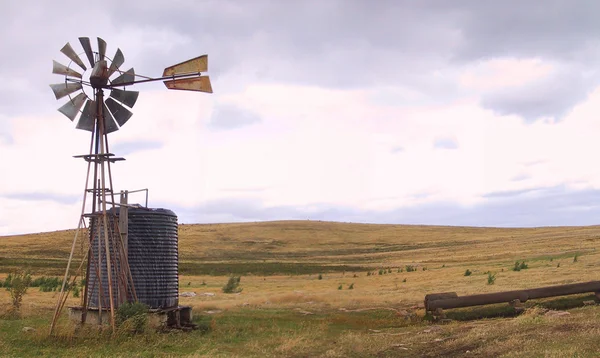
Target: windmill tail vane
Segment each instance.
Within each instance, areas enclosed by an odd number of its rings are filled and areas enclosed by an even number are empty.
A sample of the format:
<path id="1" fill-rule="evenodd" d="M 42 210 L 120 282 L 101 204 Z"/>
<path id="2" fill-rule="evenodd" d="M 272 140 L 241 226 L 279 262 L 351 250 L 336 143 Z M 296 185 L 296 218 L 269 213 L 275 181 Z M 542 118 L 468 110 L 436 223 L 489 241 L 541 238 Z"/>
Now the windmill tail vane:
<path id="1" fill-rule="evenodd" d="M 81 300 L 82 315 L 81 324 L 85 323 L 88 310 L 92 306 L 98 310 L 98 323 L 102 324 L 103 311 L 108 311 L 111 325 L 115 330 L 115 310 L 121 303 L 137 301 L 133 278 L 128 263 L 127 250 L 127 224 L 117 220 L 115 206 L 128 204 L 117 204 L 114 197 L 111 164 L 124 160 L 109 152 L 108 134 L 120 130 L 133 115 L 132 111 L 140 92 L 127 90 L 123 87 L 147 82 L 162 81 L 168 89 L 213 93 L 209 76 L 203 74 L 208 71 L 208 56 L 204 55 L 182 62 L 164 69 L 162 76 L 153 78 L 136 74 L 134 68 L 120 70 L 126 60 L 121 50 L 117 49 L 112 59 L 107 56 L 107 43 L 101 38 L 97 37 L 97 51 L 93 51 L 89 37 L 78 38 L 84 52 L 77 53 L 68 41 L 60 50 L 70 61 L 67 66 L 53 59 L 52 73 L 64 76 L 64 81 L 50 85 L 56 99 L 69 98 L 58 110 L 76 124 L 75 128 L 91 132 L 90 150 L 88 154 L 74 156 L 84 159 L 88 164 L 82 209 L 50 329 L 51 334 L 73 284 L 82 271 L 85 261 L 85 283 Z M 72 276 L 70 269 L 78 236 L 81 229 L 88 230 L 88 248 L 76 273 Z M 104 96 L 104 90 L 110 90 L 109 96 Z M 91 206 L 91 212 L 86 213 L 87 206 Z M 89 95 L 83 88 L 91 88 Z M 92 244 L 97 253 L 92 255 Z M 90 221 L 89 228 L 86 227 L 86 219 Z M 91 193 L 91 201 L 86 200 Z"/>

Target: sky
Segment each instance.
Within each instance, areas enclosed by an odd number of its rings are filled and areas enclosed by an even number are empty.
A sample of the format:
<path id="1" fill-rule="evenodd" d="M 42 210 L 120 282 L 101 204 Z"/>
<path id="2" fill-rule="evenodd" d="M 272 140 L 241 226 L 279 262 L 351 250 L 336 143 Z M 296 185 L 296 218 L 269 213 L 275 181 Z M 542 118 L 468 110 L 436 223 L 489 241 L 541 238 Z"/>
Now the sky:
<path id="1" fill-rule="evenodd" d="M 122 70 L 134 67 L 135 73 L 158 78 L 165 67 L 208 53 L 213 94 L 167 90 L 162 83 L 143 83 L 126 89 L 141 91 L 131 118 L 120 130 L 109 135 L 110 151 L 127 159 L 111 166 L 115 191 L 149 188 L 149 206 L 173 209 L 182 224 L 302 219 L 350 222 L 518 227 L 600 224 L 600 168 L 593 159 L 600 150 L 600 71 L 600 41 L 599 2 L 566 0 L 518 0 L 496 1 L 464 0 L 329 0 L 101 1 L 3 1 L 0 22 L 0 236 L 75 228 L 80 218 L 87 163 L 72 157 L 89 151 L 89 132 L 75 129 L 75 124 L 57 110 L 67 99 L 56 100 L 48 84 L 65 80 L 52 72 L 52 59 L 68 65 L 70 61 L 59 51 L 68 41 L 78 53 L 83 52 L 78 37 L 89 36 L 96 51 L 96 36 L 105 39 L 109 58 L 120 48 L 126 58 Z M 144 194 L 131 194 L 130 202 L 144 203 Z"/>

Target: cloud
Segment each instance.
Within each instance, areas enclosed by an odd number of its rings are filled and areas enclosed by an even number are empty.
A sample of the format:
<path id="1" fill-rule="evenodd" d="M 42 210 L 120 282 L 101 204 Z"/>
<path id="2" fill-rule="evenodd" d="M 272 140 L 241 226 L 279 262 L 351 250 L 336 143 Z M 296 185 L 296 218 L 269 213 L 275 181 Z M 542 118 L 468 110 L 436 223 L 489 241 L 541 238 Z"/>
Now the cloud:
<path id="1" fill-rule="evenodd" d="M 150 141 L 141 140 L 137 141 L 130 141 L 118 142 L 112 145 L 110 149 L 112 153 L 118 156 L 123 156 L 134 153 L 150 150 L 154 150 L 161 149 L 163 146 L 165 144 L 157 141 Z"/>
<path id="2" fill-rule="evenodd" d="M 23 192 L 19 193 L 12 193 L 0 194 L 0 197 L 7 199 L 26 201 L 32 201 L 36 202 L 43 201 L 50 201 L 55 202 L 61 204 L 72 204 L 76 203 L 81 200 L 81 196 L 75 195 L 70 195 L 60 194 L 45 192 Z"/>
<path id="3" fill-rule="evenodd" d="M 141 92 L 128 124 L 110 136 L 112 150 L 133 155 L 112 168 L 116 189 L 148 187 L 152 202 L 189 209 L 224 200 L 237 207 L 236 217 L 216 209 L 201 220 L 232 220 L 238 217 L 315 217 L 395 220 L 418 221 L 425 218 L 462 222 L 463 209 L 488 206 L 555 195 L 556 201 L 577 197 L 575 190 L 600 189 L 600 169 L 589 165 L 588 154 L 600 151 L 595 135 L 600 129 L 600 78 L 595 64 L 600 60 L 600 26 L 594 17 L 600 5 L 588 1 L 516 2 L 380 0 L 374 3 L 337 0 L 282 3 L 274 0 L 178 2 L 177 6 L 159 1 L 108 1 L 81 7 L 76 1 L 66 0 L 58 6 L 44 2 L 25 0 L 6 4 L 0 14 L 0 47 L 5 48 L 0 75 L 0 170 L 0 195 L 26 193 L 76 194 L 84 178 L 85 162 L 71 158 L 89 149 L 89 132 L 73 130 L 75 125 L 55 110 L 66 101 L 56 101 L 47 84 L 63 81 L 62 77 L 51 73 L 51 60 L 69 62 L 59 50 L 68 41 L 80 52 L 78 36 L 103 37 L 107 42 L 110 57 L 119 47 L 125 55 L 125 70 L 133 66 L 139 75 L 160 76 L 163 68 L 207 52 L 214 93 L 209 95 L 185 91 L 167 91 L 161 81 L 131 86 Z M 67 225 L 79 214 L 79 205 L 2 197 L 0 215 L 7 226 L 3 230 L 54 228 Z M 69 8 L 71 18 L 97 19 L 80 23 L 75 34 L 71 24 L 62 19 L 62 8 Z M 518 191 L 561 186 L 566 187 L 563 197 L 542 190 L 518 195 Z M 48 220 L 32 225 L 26 217 L 51 211 Z M 521 221 L 514 215 L 506 222 L 527 223 L 532 219 L 525 213 Z M 587 209 L 577 209 L 582 216 L 595 214 Z M 521 209 L 507 206 L 496 209 L 517 212 Z M 528 180 L 513 180 L 526 173 Z"/>
<path id="4" fill-rule="evenodd" d="M 392 148 L 391 148 L 390 152 L 393 154 L 395 154 L 403 152 L 405 150 L 404 147 L 400 146 L 396 146 Z"/>
<path id="5" fill-rule="evenodd" d="M 452 138 L 438 138 L 436 139 L 435 139 L 433 144 L 434 148 L 441 149 L 458 149 L 458 143 L 456 139 Z"/>
<path id="6" fill-rule="evenodd" d="M 211 201 L 193 208 L 170 208 L 178 214 L 181 222 L 189 223 L 204 222 L 214 222 L 216 218 L 231 222 L 238 222 L 292 219 L 302 219 L 351 222 L 398 224 L 446 225 L 459 226 L 531 227 L 548 226 L 596 225 L 600 216 L 600 190 L 586 190 L 570 191 L 562 186 L 540 191 L 540 195 L 531 196 L 511 195 L 490 195 L 487 201 L 471 206 L 463 206 L 450 202 L 438 201 L 425 204 L 387 210 L 367 210 L 344 206 L 333 206 L 325 204 L 315 204 L 307 206 L 267 206 L 258 199 L 231 200 L 221 200 Z"/>
<path id="7" fill-rule="evenodd" d="M 519 174 L 511 178 L 511 181 L 513 181 L 517 182 L 526 180 L 531 178 L 532 177 L 526 174 Z"/>
<path id="8" fill-rule="evenodd" d="M 221 104 L 216 106 L 208 124 L 208 127 L 219 130 L 225 130 L 237 128 L 254 124 L 261 122 L 261 118 L 250 110 L 238 107 L 231 104 Z"/>
<path id="9" fill-rule="evenodd" d="M 501 115 L 510 115 L 515 114 L 524 118 L 527 122 L 531 123 L 541 118 L 550 118 L 556 121 L 560 120 L 578 103 L 588 95 L 598 83 L 598 77 L 586 76 L 581 69 L 571 68 L 568 72 L 555 74 L 538 81 L 514 88 L 506 88 L 484 95 L 481 102 L 484 108 L 488 108 Z"/>

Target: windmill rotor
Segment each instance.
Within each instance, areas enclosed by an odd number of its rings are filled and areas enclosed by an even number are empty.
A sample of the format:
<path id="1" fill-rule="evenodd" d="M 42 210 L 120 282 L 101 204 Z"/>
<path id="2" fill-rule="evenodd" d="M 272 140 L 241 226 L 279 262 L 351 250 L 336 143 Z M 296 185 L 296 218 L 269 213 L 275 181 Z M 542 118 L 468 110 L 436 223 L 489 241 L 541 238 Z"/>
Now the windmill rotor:
<path id="1" fill-rule="evenodd" d="M 104 127 L 105 133 L 110 133 L 115 131 L 125 124 L 132 114 L 130 110 L 136 102 L 140 92 L 114 88 L 124 82 L 132 81 L 135 77 L 135 72 L 133 68 L 121 73 L 120 68 L 124 62 L 124 55 L 119 48 L 112 59 L 106 56 L 107 44 L 101 37 L 97 38 L 97 51 L 93 51 L 90 39 L 86 37 L 80 37 L 79 39 L 83 52 L 77 54 L 69 42 L 60 51 L 72 61 L 66 65 L 54 60 L 52 73 L 64 76 L 64 82 L 50 85 L 57 100 L 68 96 L 68 101 L 57 110 L 76 123 L 76 129 L 94 131 L 94 126 L 96 121 L 98 101 L 102 101 L 100 106 L 104 115 Z M 98 98 L 98 92 L 104 89 L 111 89 L 110 97 L 106 100 Z M 84 87 L 91 87 L 93 92 L 91 96 L 84 91 Z M 89 70 L 82 58 L 83 53 L 90 66 Z M 83 75 L 89 71 L 89 77 L 86 81 Z M 80 69 L 86 71 L 81 74 Z"/>

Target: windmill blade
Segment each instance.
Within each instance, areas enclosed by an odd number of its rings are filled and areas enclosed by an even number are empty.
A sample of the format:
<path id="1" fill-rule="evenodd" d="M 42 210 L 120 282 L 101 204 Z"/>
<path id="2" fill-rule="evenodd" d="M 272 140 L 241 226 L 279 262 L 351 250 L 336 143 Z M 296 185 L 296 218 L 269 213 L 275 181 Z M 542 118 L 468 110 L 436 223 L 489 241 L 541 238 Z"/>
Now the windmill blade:
<path id="1" fill-rule="evenodd" d="M 108 77 L 110 77 L 124 62 L 124 57 L 120 49 L 117 49 L 116 53 L 113 59 L 108 72 Z"/>
<path id="2" fill-rule="evenodd" d="M 64 54 L 83 69 L 84 70 L 88 70 L 82 61 L 72 48 L 70 44 L 71 43 L 67 43 L 60 51 Z"/>
<path id="3" fill-rule="evenodd" d="M 115 120 L 106 105 L 107 104 L 103 104 L 104 126 L 105 124 L 105 133 L 111 133 L 118 130 L 119 128 L 116 123 Z"/>
<path id="4" fill-rule="evenodd" d="M 133 82 L 135 79 L 135 72 L 133 68 L 132 68 L 127 71 L 123 73 L 112 81 L 111 80 L 111 85 L 117 85 L 121 83 L 126 83 Z"/>
<path id="5" fill-rule="evenodd" d="M 131 108 L 133 107 L 137 100 L 139 93 L 138 91 L 128 91 L 117 89 L 113 89 L 110 94 L 110 98 L 111 97 L 126 105 Z"/>
<path id="6" fill-rule="evenodd" d="M 90 39 L 87 37 L 80 37 L 79 40 L 84 50 L 92 68 L 93 68 L 95 63 L 93 53 L 91 48 Z"/>
<path id="7" fill-rule="evenodd" d="M 113 99 L 109 97 L 106 101 L 106 105 L 110 111 L 114 118 L 116 120 L 120 127 L 122 127 L 132 115 L 132 114 L 128 109 L 117 102 Z"/>
<path id="8" fill-rule="evenodd" d="M 99 60 L 104 60 L 105 55 L 106 51 L 106 42 L 101 38 L 99 37 L 97 38 L 98 44 Z"/>
<path id="9" fill-rule="evenodd" d="M 199 76 L 199 77 L 179 79 L 174 80 L 164 81 L 164 83 L 168 89 L 179 90 L 198 91 L 200 92 L 213 93 L 211 84 L 209 76 Z"/>
<path id="10" fill-rule="evenodd" d="M 163 77 L 186 73 L 190 73 L 207 72 L 208 68 L 208 55 L 203 55 L 166 68 L 163 73 Z"/>
<path id="11" fill-rule="evenodd" d="M 62 113 L 66 116 L 72 121 L 76 118 L 77 114 L 87 98 L 85 93 L 82 92 L 70 100 L 57 110 Z"/>
<path id="12" fill-rule="evenodd" d="M 95 120 L 95 109 L 96 111 L 95 101 L 89 99 L 85 104 L 82 114 L 77 124 L 76 128 L 92 132 L 94 130 Z"/>
<path id="13" fill-rule="evenodd" d="M 82 75 L 78 72 L 74 70 L 69 68 L 66 66 L 61 64 L 54 60 L 53 61 L 53 69 L 52 73 L 66 75 L 79 78 L 82 78 Z"/>
<path id="14" fill-rule="evenodd" d="M 78 90 L 82 89 L 82 84 L 80 83 L 68 82 L 69 83 L 49 84 L 52 89 L 54 93 L 57 100 L 61 98 Z"/>

